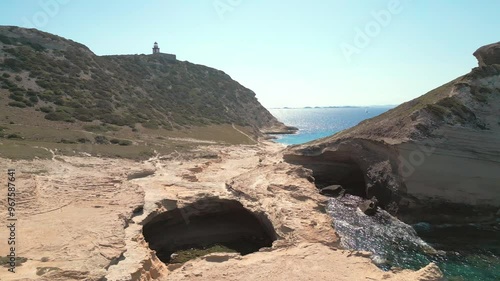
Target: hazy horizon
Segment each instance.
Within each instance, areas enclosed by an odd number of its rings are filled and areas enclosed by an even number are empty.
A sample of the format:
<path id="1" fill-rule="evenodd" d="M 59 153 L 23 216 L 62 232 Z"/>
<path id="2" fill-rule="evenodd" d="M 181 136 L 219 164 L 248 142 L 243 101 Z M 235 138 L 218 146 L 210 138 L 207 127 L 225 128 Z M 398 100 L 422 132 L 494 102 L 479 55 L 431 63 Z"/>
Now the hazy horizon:
<path id="1" fill-rule="evenodd" d="M 150 54 L 153 42 L 158 42 L 162 52 L 176 54 L 179 60 L 185 60 L 222 70 L 244 86 L 253 90 L 262 104 L 267 108 L 333 106 L 397 105 L 417 97 L 470 71 L 477 63 L 472 54 L 480 46 L 500 41 L 497 31 L 500 27 L 500 20 L 495 14 L 500 8 L 500 2 L 486 1 L 417 1 L 405 0 L 347 1 L 289 1 L 285 4 L 279 1 L 212 0 L 198 3 L 178 0 L 164 1 L 121 1 L 27 0 L 23 1 L 5 0 L 0 3 L 0 10 L 7 11 L 0 20 L 0 25 L 12 25 L 40 29 L 86 45 L 97 55 L 126 54 Z"/>
<path id="2" fill-rule="evenodd" d="M 332 105 L 314 106 L 310 106 L 292 107 L 285 106 L 281 107 L 268 107 L 268 109 L 304 109 L 323 108 L 362 108 L 381 107 L 395 107 L 401 104 L 383 104 L 381 105 L 362 105 L 358 106 L 354 105 Z"/>

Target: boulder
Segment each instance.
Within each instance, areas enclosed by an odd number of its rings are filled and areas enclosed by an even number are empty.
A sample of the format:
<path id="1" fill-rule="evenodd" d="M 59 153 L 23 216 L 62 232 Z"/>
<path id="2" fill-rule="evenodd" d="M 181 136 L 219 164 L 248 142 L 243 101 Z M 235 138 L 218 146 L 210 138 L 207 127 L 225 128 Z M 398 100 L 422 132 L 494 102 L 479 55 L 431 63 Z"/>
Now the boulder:
<path id="1" fill-rule="evenodd" d="M 358 207 L 363 213 L 369 216 L 374 216 L 377 211 L 378 204 L 378 200 L 374 197 L 371 198 L 371 199 L 361 202 Z"/>
<path id="2" fill-rule="evenodd" d="M 495 43 L 491 44 L 481 47 L 472 54 L 477 58 L 479 65 L 479 66 L 483 66 L 495 64 L 500 64 L 500 42 Z"/>
<path id="3" fill-rule="evenodd" d="M 331 185 L 323 188 L 322 187 L 319 193 L 325 196 L 334 197 L 344 196 L 345 190 L 341 185 Z"/>

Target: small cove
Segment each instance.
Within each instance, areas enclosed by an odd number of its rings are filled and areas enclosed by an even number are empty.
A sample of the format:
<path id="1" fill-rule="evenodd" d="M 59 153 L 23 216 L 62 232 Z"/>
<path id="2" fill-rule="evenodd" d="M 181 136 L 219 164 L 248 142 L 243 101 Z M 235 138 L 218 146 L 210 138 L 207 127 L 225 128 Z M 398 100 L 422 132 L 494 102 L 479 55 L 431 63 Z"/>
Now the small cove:
<path id="1" fill-rule="evenodd" d="M 334 226 L 341 238 L 341 246 L 350 249 L 370 251 L 374 253 L 372 261 L 384 270 L 394 268 L 419 269 L 431 262 L 435 262 L 445 274 L 446 281 L 492 281 L 500 280 L 500 220 L 487 224 L 476 224 L 454 225 L 450 224 L 434 225 L 423 222 L 412 225 L 408 225 L 382 211 L 373 217 L 369 217 L 363 214 L 356 206 L 361 199 L 355 196 L 348 195 L 341 199 L 330 199 L 327 210 L 334 219 Z M 327 136 L 356 125 L 363 120 L 376 116 L 388 110 L 393 107 L 343 107 L 337 108 L 270 109 L 271 113 L 287 125 L 298 127 L 299 133 L 291 135 L 278 135 L 276 141 L 285 144 L 299 144 Z"/>

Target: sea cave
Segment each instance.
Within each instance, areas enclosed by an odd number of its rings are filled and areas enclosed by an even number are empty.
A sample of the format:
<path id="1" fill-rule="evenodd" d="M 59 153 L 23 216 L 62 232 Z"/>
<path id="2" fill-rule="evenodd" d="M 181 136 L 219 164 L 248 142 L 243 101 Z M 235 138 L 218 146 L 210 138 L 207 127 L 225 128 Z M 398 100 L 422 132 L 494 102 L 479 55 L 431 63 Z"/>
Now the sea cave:
<path id="1" fill-rule="evenodd" d="M 323 154 L 316 156 L 307 156 L 289 155 L 285 157 L 286 161 L 295 164 L 299 164 L 313 172 L 314 182 L 317 188 L 320 189 L 330 185 L 340 185 L 345 189 L 347 193 L 358 196 L 363 198 L 367 197 L 365 174 L 360 166 L 348 153 L 342 152 L 324 152 Z"/>

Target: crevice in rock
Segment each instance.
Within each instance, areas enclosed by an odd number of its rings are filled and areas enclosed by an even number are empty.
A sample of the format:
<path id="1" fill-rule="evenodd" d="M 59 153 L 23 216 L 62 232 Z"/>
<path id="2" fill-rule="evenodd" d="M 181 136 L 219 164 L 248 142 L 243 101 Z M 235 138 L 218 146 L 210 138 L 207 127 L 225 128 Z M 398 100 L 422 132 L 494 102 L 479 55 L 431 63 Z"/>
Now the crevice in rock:
<path id="1" fill-rule="evenodd" d="M 104 267 L 107 271 L 111 266 L 116 265 L 120 262 L 124 260 L 125 260 L 125 258 L 124 254 L 126 251 L 125 249 L 120 255 L 119 257 L 115 258 L 112 259 L 107 266 Z"/>
<path id="2" fill-rule="evenodd" d="M 143 234 L 151 249 L 155 250 L 158 258 L 165 263 L 176 262 L 171 259 L 176 256 L 171 254 L 192 250 L 198 253 L 214 248 L 237 252 L 243 255 L 255 252 L 264 247 L 271 247 L 277 236 L 271 223 L 263 213 L 255 214 L 244 208 L 240 201 L 215 198 L 206 198 L 183 207 L 164 212 L 153 218 L 143 226 Z"/>

